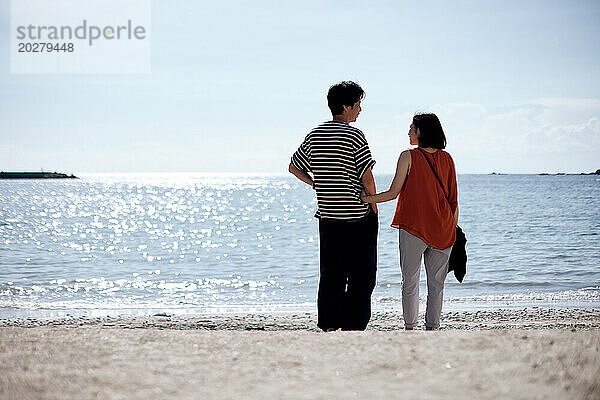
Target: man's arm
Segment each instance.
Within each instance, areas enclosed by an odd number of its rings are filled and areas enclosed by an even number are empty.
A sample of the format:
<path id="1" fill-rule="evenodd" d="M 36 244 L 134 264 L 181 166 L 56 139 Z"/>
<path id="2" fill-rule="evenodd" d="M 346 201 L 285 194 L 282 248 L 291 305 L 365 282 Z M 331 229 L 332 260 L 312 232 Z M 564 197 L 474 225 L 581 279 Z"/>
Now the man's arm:
<path id="1" fill-rule="evenodd" d="M 290 162 L 289 168 L 289 172 L 291 173 L 303 182 L 311 186 L 312 187 L 314 187 L 314 182 L 312 177 L 307 173 L 301 170 L 296 167 L 291 163 Z"/>
<path id="2" fill-rule="evenodd" d="M 368 168 L 365 172 L 362 177 L 362 181 L 365 193 L 368 195 L 371 195 L 376 194 L 376 187 L 374 178 L 372 172 L 371 168 Z M 371 207 L 374 212 L 377 213 L 378 209 L 376 203 L 371 203 Z"/>

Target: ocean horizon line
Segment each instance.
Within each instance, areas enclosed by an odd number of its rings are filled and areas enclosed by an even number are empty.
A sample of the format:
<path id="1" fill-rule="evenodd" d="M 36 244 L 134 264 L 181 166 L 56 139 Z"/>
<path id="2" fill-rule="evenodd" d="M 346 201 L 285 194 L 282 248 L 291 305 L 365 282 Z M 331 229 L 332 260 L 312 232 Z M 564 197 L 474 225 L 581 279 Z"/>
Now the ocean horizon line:
<path id="1" fill-rule="evenodd" d="M 288 172 L 254 172 L 232 171 L 224 171 L 220 172 L 214 171 L 200 171 L 180 172 L 158 171 L 152 171 L 148 172 L 142 171 L 128 171 L 106 172 L 78 172 L 80 176 L 101 175 L 177 175 L 181 176 L 192 175 L 217 176 L 279 176 L 283 177 L 292 175 Z M 492 172 L 471 172 L 457 173 L 457 175 L 478 175 L 487 176 L 491 175 L 498 176 L 503 176 L 507 175 L 514 176 L 527 176 L 531 175 L 542 176 L 548 175 L 553 176 L 563 176 L 594 175 L 594 171 L 588 172 L 518 172 L 520 173 L 491 171 Z M 375 175 L 385 176 L 395 174 L 391 172 L 389 173 L 375 173 Z"/>

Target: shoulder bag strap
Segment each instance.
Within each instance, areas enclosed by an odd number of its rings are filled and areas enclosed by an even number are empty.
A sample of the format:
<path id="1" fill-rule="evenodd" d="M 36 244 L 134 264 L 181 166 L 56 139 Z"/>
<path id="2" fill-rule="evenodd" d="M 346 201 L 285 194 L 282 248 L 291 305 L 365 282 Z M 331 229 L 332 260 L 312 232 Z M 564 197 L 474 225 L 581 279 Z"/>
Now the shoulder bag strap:
<path id="1" fill-rule="evenodd" d="M 437 173 L 437 172 L 427 157 L 424 153 L 424 152 L 425 151 L 420 148 L 417 149 L 422 153 L 423 153 L 423 156 L 430 167 L 432 171 L 437 179 L 437 180 L 448 203 L 450 203 L 447 195 L 443 185 Z"/>

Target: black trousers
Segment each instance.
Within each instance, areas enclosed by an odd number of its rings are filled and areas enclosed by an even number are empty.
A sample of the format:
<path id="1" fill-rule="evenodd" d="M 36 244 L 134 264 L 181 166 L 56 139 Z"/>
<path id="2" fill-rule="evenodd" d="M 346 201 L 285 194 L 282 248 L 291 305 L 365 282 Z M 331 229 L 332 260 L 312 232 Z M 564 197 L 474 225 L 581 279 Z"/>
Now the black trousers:
<path id="1" fill-rule="evenodd" d="M 322 218 L 319 222 L 320 248 L 320 273 L 317 304 L 318 308 L 318 327 L 325 331 L 329 329 L 356 330 L 365 330 L 371 316 L 371 296 L 376 283 L 377 253 L 378 215 L 370 210 L 369 214 L 360 220 L 347 222 Z"/>

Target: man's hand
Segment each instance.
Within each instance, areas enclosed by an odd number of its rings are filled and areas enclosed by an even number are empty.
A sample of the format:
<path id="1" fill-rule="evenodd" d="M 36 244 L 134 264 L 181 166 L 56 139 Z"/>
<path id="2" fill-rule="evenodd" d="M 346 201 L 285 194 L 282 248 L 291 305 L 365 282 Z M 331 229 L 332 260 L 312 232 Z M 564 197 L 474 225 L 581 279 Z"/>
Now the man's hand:
<path id="1" fill-rule="evenodd" d="M 364 192 L 369 195 L 373 195 L 377 193 L 376 190 L 375 182 L 374 178 L 372 174 L 371 168 L 368 168 L 365 172 L 362 177 L 363 189 Z M 378 212 L 377 204 L 374 202 L 370 204 L 371 209 L 376 213 Z M 362 201 L 362 195 L 361 198 Z"/>

